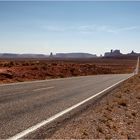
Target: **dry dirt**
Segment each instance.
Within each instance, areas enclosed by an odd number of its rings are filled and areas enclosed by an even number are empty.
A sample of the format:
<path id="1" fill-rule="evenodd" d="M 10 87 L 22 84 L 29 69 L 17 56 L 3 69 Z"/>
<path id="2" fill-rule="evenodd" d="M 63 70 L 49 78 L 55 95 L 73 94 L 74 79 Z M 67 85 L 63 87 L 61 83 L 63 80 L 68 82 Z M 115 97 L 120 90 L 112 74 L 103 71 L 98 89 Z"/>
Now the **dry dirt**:
<path id="1" fill-rule="evenodd" d="M 140 75 L 138 75 L 128 80 L 121 85 L 99 101 L 92 105 L 85 111 L 81 114 L 64 123 L 58 130 L 54 132 L 52 136 L 48 138 L 55 139 L 140 139 Z"/>
<path id="2" fill-rule="evenodd" d="M 124 73 L 128 73 L 133 72 L 134 69 L 136 65 L 136 60 L 122 59 L 109 59 L 97 58 L 99 59 L 94 59 L 88 60 L 90 59 L 82 60 L 31 60 L 27 59 L 23 60 L 0 60 L 0 84 L 3 83 L 19 82 L 37 80 L 41 80 L 53 78 L 61 78 L 75 76 L 95 75 L 100 74 L 107 74 Z"/>

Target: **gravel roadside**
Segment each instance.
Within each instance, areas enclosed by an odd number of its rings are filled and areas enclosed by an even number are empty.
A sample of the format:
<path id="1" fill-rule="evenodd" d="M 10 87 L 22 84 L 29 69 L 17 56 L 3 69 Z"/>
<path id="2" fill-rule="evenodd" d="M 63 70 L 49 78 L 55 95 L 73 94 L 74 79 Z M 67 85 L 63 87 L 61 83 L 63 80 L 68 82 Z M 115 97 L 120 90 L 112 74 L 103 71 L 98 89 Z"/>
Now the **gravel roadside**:
<path id="1" fill-rule="evenodd" d="M 100 139 L 140 139 L 140 86 L 140 75 L 138 75 L 123 83 L 122 85 L 100 100 L 100 102 L 96 103 L 89 107 L 86 111 L 66 122 L 49 137 L 51 139 Z"/>

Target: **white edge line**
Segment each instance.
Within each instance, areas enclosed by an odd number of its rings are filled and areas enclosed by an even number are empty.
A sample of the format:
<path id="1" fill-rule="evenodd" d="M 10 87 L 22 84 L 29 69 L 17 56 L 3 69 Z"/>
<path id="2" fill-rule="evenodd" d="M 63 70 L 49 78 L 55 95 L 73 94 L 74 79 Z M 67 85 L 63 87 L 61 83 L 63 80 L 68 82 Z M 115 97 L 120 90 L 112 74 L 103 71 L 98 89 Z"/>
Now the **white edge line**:
<path id="1" fill-rule="evenodd" d="M 118 85 L 128 79 L 134 75 L 132 75 L 130 76 L 129 77 L 122 80 L 116 83 L 100 92 L 84 100 L 83 101 L 76 104 L 60 112 L 45 120 L 25 130 L 19 133 L 12 137 L 8 138 L 8 140 L 16 140 L 21 138 L 38 129 L 43 126 L 48 124 L 60 117 L 71 111 L 76 108 L 91 100 L 92 99 L 101 94 L 108 91 L 110 89 Z"/>

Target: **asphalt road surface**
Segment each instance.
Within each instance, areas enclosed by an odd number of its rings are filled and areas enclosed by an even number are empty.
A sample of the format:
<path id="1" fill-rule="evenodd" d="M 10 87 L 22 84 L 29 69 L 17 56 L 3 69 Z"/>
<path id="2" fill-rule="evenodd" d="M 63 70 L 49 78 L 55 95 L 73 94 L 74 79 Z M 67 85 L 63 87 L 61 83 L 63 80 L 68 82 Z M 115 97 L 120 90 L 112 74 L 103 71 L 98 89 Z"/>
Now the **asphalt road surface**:
<path id="1" fill-rule="evenodd" d="M 129 77 L 129 76 L 133 74 L 117 74 L 113 75 L 107 75 L 87 76 L 71 78 L 67 78 L 51 80 L 31 82 L 27 82 L 18 84 L 14 84 L 0 85 L 0 139 L 5 139 L 15 135 L 20 132 L 21 132 L 34 125 L 68 108 L 95 94 L 122 80 Z"/>

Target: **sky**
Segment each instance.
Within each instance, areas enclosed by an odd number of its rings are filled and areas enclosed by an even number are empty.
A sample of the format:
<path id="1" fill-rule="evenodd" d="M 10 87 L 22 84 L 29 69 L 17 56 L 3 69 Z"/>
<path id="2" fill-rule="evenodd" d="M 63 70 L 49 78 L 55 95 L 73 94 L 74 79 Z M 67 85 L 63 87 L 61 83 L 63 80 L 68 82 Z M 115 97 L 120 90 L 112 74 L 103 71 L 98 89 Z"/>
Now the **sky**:
<path id="1" fill-rule="evenodd" d="M 99 55 L 109 51 L 112 49 L 120 49 L 122 53 L 128 53 L 132 51 L 140 52 L 140 1 L 131 2 L 133 1 L 125 2 L 127 1 L 121 2 L 122 1 L 111 2 L 99 1 L 101 2 L 90 1 L 86 2 L 86 1 L 41 1 L 42 2 L 36 1 L 0 1 L 0 53 L 37 53 L 48 54 L 51 52 L 55 53 L 64 52 L 82 52 L 95 54 Z"/>

